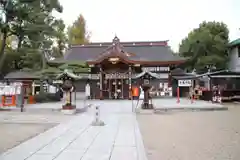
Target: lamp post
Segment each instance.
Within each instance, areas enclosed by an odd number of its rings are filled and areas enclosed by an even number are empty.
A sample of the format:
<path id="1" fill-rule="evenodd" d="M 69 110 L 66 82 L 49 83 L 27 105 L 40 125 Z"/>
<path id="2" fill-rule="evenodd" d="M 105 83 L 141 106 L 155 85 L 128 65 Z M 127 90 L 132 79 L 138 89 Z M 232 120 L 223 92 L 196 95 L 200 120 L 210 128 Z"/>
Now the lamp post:
<path id="1" fill-rule="evenodd" d="M 153 108 L 153 104 L 151 103 L 150 105 L 149 100 L 151 100 L 150 94 L 149 92 L 151 87 L 150 82 L 151 76 L 147 73 L 141 78 L 143 79 L 142 88 L 144 92 L 144 98 L 142 106 L 143 109 L 151 109 Z"/>

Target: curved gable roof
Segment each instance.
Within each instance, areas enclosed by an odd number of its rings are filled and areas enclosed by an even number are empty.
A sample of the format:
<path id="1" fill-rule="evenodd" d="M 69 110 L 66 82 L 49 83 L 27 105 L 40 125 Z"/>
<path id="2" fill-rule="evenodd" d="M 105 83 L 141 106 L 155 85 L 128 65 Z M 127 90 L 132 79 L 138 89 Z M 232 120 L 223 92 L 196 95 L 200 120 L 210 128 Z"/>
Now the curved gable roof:
<path id="1" fill-rule="evenodd" d="M 167 44 L 167 41 L 152 41 L 148 42 L 118 42 L 121 47 L 122 56 L 133 62 L 145 62 L 149 63 L 154 62 L 177 62 L 184 61 L 185 59 L 177 55 L 173 54 L 170 48 Z M 105 55 L 105 51 L 111 49 L 109 48 L 113 48 L 114 44 L 113 42 L 111 43 L 92 43 L 85 45 L 76 45 L 71 47 L 67 52 L 64 57 L 64 60 L 68 60 L 66 61 L 73 60 L 90 61 L 92 62 L 102 58 L 100 58 L 100 57 Z"/>

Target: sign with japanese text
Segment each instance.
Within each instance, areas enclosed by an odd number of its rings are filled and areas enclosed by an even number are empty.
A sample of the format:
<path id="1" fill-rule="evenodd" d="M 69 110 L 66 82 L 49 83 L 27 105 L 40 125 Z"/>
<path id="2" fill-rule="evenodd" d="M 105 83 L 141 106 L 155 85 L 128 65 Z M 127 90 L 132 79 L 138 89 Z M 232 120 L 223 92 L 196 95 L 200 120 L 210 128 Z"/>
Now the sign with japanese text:
<path id="1" fill-rule="evenodd" d="M 165 71 L 170 71 L 170 68 L 168 67 L 142 67 L 142 71 L 154 72 Z"/>
<path id="2" fill-rule="evenodd" d="M 178 86 L 181 87 L 188 87 L 192 86 L 192 80 L 178 80 Z"/>
<path id="3" fill-rule="evenodd" d="M 21 84 L 15 84 L 9 85 L 1 84 L 0 87 L 0 95 L 14 95 L 22 93 L 21 92 Z"/>

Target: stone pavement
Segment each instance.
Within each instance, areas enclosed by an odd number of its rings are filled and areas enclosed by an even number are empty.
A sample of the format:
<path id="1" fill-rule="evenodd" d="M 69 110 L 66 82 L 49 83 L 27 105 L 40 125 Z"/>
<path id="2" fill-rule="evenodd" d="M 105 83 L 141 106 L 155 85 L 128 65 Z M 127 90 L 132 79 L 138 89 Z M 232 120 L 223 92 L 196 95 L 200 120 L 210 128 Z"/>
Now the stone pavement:
<path id="1" fill-rule="evenodd" d="M 200 100 L 194 100 L 192 104 L 191 101 L 192 100 L 185 98 L 180 98 L 180 102 L 178 104 L 177 102 L 177 98 L 162 98 L 160 99 L 153 99 L 153 103 L 160 106 L 165 107 L 172 107 L 176 106 L 177 107 L 207 107 L 205 106 L 214 107 L 222 107 L 222 105 L 218 103 L 214 103 L 206 101 Z"/>
<path id="2" fill-rule="evenodd" d="M 90 125 L 93 119 L 93 109 L 91 109 L 87 112 L 76 115 L 69 121 L 63 123 L 39 135 L 4 153 L 0 156 L 0 160 L 68 160 L 66 159 L 75 160 L 140 160 L 146 160 L 146 157 L 140 132 L 138 126 L 135 115 L 131 110 L 131 101 L 90 101 L 93 103 L 98 103 L 101 107 L 101 118 L 105 123 L 107 125 L 100 127 L 92 126 Z"/>
<path id="3" fill-rule="evenodd" d="M 223 104 L 209 102 L 207 101 L 199 100 L 195 100 L 194 99 L 193 104 L 190 99 L 182 98 L 180 99 L 180 103 L 177 103 L 177 98 L 166 98 L 164 99 L 153 99 L 153 103 L 155 108 L 155 110 L 185 110 L 204 111 L 221 110 L 225 110 L 229 109 L 227 107 L 222 105 Z"/>

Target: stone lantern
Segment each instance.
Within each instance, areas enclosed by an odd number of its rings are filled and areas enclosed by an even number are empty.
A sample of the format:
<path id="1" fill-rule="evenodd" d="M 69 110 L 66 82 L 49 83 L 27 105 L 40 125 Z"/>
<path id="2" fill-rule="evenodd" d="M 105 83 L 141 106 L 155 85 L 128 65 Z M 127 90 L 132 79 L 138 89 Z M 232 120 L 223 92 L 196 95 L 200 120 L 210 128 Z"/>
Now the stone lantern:
<path id="1" fill-rule="evenodd" d="M 150 92 L 151 87 L 150 82 L 151 76 L 147 73 L 145 73 L 142 77 L 142 87 L 144 94 L 144 98 L 143 102 L 141 106 L 143 109 L 151 109 L 153 108 L 153 104 L 149 102 L 151 101 Z"/>
<path id="2" fill-rule="evenodd" d="M 61 90 L 64 92 L 65 96 L 65 102 L 62 106 L 62 112 L 66 114 L 72 114 L 76 113 L 76 93 L 75 89 L 74 82 L 76 79 L 79 79 L 79 77 L 73 73 L 67 70 L 64 71 L 64 72 L 57 77 L 57 79 L 62 80 L 63 84 L 62 82 Z"/>

